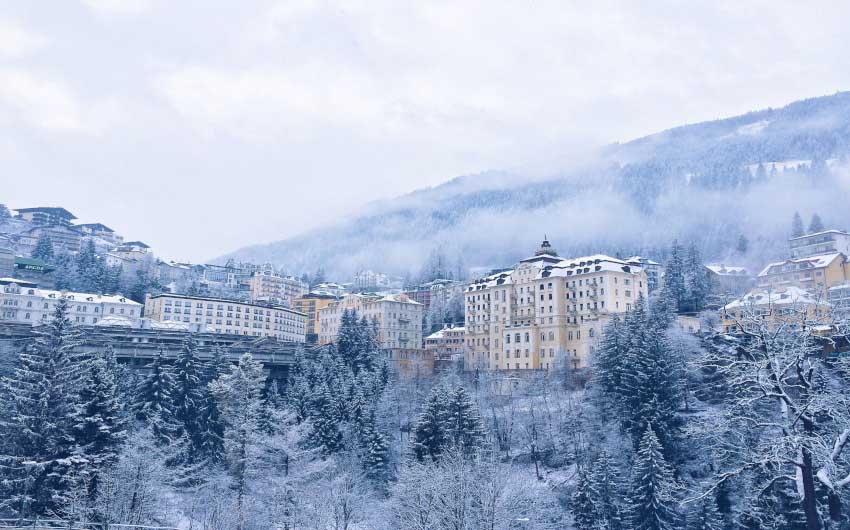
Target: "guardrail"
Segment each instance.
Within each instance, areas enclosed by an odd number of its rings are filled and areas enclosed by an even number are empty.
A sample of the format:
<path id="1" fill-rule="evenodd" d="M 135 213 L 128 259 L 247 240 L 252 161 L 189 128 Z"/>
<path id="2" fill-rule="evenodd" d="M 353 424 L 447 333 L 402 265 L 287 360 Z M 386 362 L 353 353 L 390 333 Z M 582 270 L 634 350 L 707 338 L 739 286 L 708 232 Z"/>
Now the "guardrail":
<path id="1" fill-rule="evenodd" d="M 125 524 L 111 523 L 99 523 L 76 521 L 68 521 L 56 519 L 0 519 L 0 529 L 19 530 L 179 530 L 175 527 L 156 526 Z"/>

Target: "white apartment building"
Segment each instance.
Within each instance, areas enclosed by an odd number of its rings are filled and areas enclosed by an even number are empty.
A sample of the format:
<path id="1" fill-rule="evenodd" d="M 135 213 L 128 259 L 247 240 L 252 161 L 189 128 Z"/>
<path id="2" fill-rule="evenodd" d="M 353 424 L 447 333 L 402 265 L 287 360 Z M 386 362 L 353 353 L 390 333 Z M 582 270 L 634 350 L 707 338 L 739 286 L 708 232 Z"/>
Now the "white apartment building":
<path id="1" fill-rule="evenodd" d="M 630 311 L 642 296 L 646 299 L 648 292 L 647 275 L 641 267 L 606 255 L 599 255 L 570 259 L 559 257 L 547 240 L 534 255 L 522 261 L 513 269 L 496 273 L 472 282 L 465 291 L 465 332 L 466 346 L 464 364 L 465 370 L 550 370 L 560 365 L 576 369 L 588 366 L 590 355 L 597 346 L 611 314 Z"/>
<path id="2" fill-rule="evenodd" d="M 146 295 L 144 310 L 145 317 L 162 322 L 171 321 L 198 324 L 202 324 L 207 332 L 263 337 L 273 337 L 282 341 L 304 343 L 306 339 L 306 315 L 283 306 L 253 304 L 245 302 L 215 298 L 172 294 Z"/>
<path id="3" fill-rule="evenodd" d="M 329 344 L 336 340 L 344 310 L 355 311 L 358 319 L 365 316 L 368 321 L 376 323 L 379 343 L 382 349 L 386 350 L 393 361 L 398 361 L 401 365 L 424 359 L 422 336 L 423 305 L 410 299 L 402 294 L 380 295 L 371 295 L 351 294 L 319 310 L 320 326 L 318 344 Z"/>
<path id="4" fill-rule="evenodd" d="M 832 229 L 788 239 L 792 258 L 795 259 L 819 255 L 838 253 L 842 253 L 846 256 L 850 256 L 850 234 L 844 231 Z"/>
<path id="5" fill-rule="evenodd" d="M 41 289 L 34 283 L 12 278 L 0 278 L 0 321 L 23 323 L 37 325 L 50 318 L 59 300 L 63 298 L 67 300 L 70 320 L 75 323 L 83 325 L 92 325 L 107 317 L 119 317 L 131 323 L 138 323 L 141 316 L 142 305 L 120 295 L 101 295 L 86 293 Z"/>
<path id="6" fill-rule="evenodd" d="M 280 275 L 270 270 L 254 272 L 245 282 L 248 288 L 251 302 L 263 301 L 280 304 L 291 307 L 293 299 L 302 297 L 310 291 L 308 284 L 295 277 Z"/>

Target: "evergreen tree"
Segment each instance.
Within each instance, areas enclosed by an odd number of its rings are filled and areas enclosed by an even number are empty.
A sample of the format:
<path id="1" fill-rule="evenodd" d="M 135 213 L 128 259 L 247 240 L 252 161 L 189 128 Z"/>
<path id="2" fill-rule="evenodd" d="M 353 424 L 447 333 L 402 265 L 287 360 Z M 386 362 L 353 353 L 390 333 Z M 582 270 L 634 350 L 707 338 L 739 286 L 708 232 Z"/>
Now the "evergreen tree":
<path id="1" fill-rule="evenodd" d="M 594 504 L 596 512 L 596 517 L 600 527 L 609 530 L 620 530 L 625 528 L 622 514 L 623 499 L 620 490 L 620 478 L 617 467 L 607 452 L 602 450 L 593 464 L 589 479 L 590 483 L 590 490 L 594 497 Z"/>
<path id="2" fill-rule="evenodd" d="M 347 365 L 351 367 L 355 366 L 361 342 L 361 338 L 358 327 L 358 319 L 355 311 L 345 309 L 341 317 L 339 330 L 337 335 L 336 348 L 337 356 Z"/>
<path id="3" fill-rule="evenodd" d="M 577 476 L 576 488 L 572 496 L 570 508 L 577 529 L 592 529 L 599 528 L 600 521 L 598 516 L 599 508 L 595 502 L 597 495 L 593 489 L 588 471 L 585 467 L 580 467 Z"/>
<path id="4" fill-rule="evenodd" d="M 705 497 L 699 505 L 688 526 L 688 530 L 724 530 L 725 527 L 723 519 L 718 510 L 716 501 L 712 495 Z"/>
<path id="5" fill-rule="evenodd" d="M 668 530 L 676 527 L 678 519 L 674 494 L 674 481 L 672 472 L 664 458 L 661 445 L 650 424 L 642 437 L 633 470 L 630 515 L 630 527 L 635 530 Z"/>
<path id="6" fill-rule="evenodd" d="M 811 219 L 808 232 L 811 233 L 816 233 L 821 232 L 825 229 L 822 221 L 820 217 L 817 213 L 814 213 Z"/>
<path id="7" fill-rule="evenodd" d="M 202 429 L 200 424 L 203 414 L 205 396 L 201 385 L 202 375 L 202 368 L 196 354 L 197 346 L 194 336 L 190 333 L 185 340 L 173 366 L 174 378 L 174 389 L 172 397 L 175 419 L 187 437 L 193 449 L 190 453 L 190 458 L 202 444 Z"/>
<path id="8" fill-rule="evenodd" d="M 378 485 L 384 485 L 389 479 L 389 469 L 390 463 L 389 444 L 387 438 L 376 428 L 375 414 L 373 410 L 369 416 L 369 418 L 365 425 L 363 439 L 364 450 L 363 465 L 366 476 Z"/>
<path id="9" fill-rule="evenodd" d="M 56 290 L 70 290 L 74 288 L 75 284 L 75 274 L 73 260 L 67 253 L 60 253 L 55 258 L 55 265 L 56 269 L 54 277 L 54 282 Z"/>
<path id="10" fill-rule="evenodd" d="M 622 384 L 622 359 L 627 347 L 627 341 L 624 335 L 624 326 L 618 314 L 613 314 L 605 328 L 600 346 L 596 351 L 593 361 L 593 369 L 592 373 L 594 385 L 597 385 L 600 391 L 607 395 L 613 395 L 619 392 Z"/>
<path id="11" fill-rule="evenodd" d="M 182 428 L 175 418 L 175 408 L 174 398 L 176 391 L 176 383 L 171 367 L 166 364 L 163 351 L 161 348 L 152 362 L 146 366 L 149 372 L 147 376 L 141 381 L 136 394 L 135 410 L 137 419 L 147 424 L 150 428 L 153 435 L 160 444 L 169 444 L 180 437 Z"/>
<path id="12" fill-rule="evenodd" d="M 35 259 L 39 259 L 45 262 L 52 262 L 54 255 L 54 250 L 51 238 L 45 234 L 41 234 L 38 239 L 36 245 L 31 254 L 31 257 Z"/>
<path id="13" fill-rule="evenodd" d="M 12 217 L 9 208 L 4 204 L 0 204 L 0 223 L 4 222 Z"/>
<path id="14" fill-rule="evenodd" d="M 737 238 L 736 248 L 736 252 L 741 255 L 743 255 L 747 253 L 749 246 L 749 242 L 747 238 L 742 234 Z"/>
<path id="15" fill-rule="evenodd" d="M 339 408 L 327 385 L 323 385 L 316 394 L 312 406 L 312 417 L 314 429 L 313 438 L 315 446 L 320 447 L 326 456 L 337 452 L 342 448 L 343 438 L 340 428 L 341 421 Z"/>
<path id="16" fill-rule="evenodd" d="M 791 231 L 791 237 L 799 237 L 805 235 L 805 232 L 803 222 L 799 212 L 795 212 L 793 217 Z"/>
<path id="17" fill-rule="evenodd" d="M 449 442 L 445 428 L 448 422 L 447 414 L 449 397 L 447 391 L 440 386 L 432 390 L 422 412 L 420 414 L 414 432 L 413 448 L 416 458 L 422 462 L 427 456 L 433 460 L 437 460 Z"/>
<path id="18" fill-rule="evenodd" d="M 67 300 L 61 297 L 56 304 L 52 317 L 46 324 L 35 328 L 36 337 L 33 343 L 20 354 L 17 369 L 3 381 L 6 400 L 10 403 L 11 413 L 5 434 L 14 438 L 14 452 L 0 457 L 2 481 L 6 489 L 6 505 L 22 517 L 50 514 L 64 503 L 65 496 L 74 486 L 78 460 L 74 455 L 75 442 L 74 431 L 80 418 L 76 413 L 77 399 L 78 367 L 74 350 L 81 342 L 79 333 L 69 321 Z"/>
<path id="19" fill-rule="evenodd" d="M 687 292 L 685 278 L 685 266 L 682 254 L 682 249 L 677 240 L 674 240 L 666 267 L 664 277 L 664 285 L 668 290 L 675 301 L 677 310 L 681 310 L 687 299 Z"/>
<path id="20" fill-rule="evenodd" d="M 701 311 L 704 307 L 706 298 L 709 293 L 708 277 L 700 254 L 694 243 L 689 248 L 686 266 L 686 284 L 690 300 L 689 308 L 694 311 Z"/>
<path id="21" fill-rule="evenodd" d="M 74 425 L 75 453 L 82 463 L 83 473 L 87 480 L 88 499 L 93 502 L 99 493 L 100 475 L 110 465 L 116 461 L 119 448 L 127 435 L 120 400 L 121 396 L 109 358 L 104 355 L 98 355 L 86 360 L 85 374 L 81 382 L 79 394 L 73 415 Z"/>
<path id="22" fill-rule="evenodd" d="M 76 266 L 77 288 L 85 292 L 92 292 L 99 293 L 104 292 L 103 286 L 105 278 L 106 268 L 105 264 L 99 256 L 97 256 L 93 239 L 88 239 L 82 247 L 76 258 Z"/>
<path id="23" fill-rule="evenodd" d="M 483 442 L 485 436 L 484 429 L 477 406 L 471 400 L 463 387 L 458 386 L 449 396 L 445 418 L 445 429 L 447 438 L 452 446 L 466 452 L 473 452 L 479 448 Z"/>
<path id="24" fill-rule="evenodd" d="M 233 482 L 239 521 L 237 528 L 244 528 L 244 506 L 248 490 L 248 477 L 256 465 L 256 447 L 261 433 L 259 425 L 262 405 L 262 393 L 266 377 L 261 363 L 254 361 L 250 354 L 246 353 L 240 359 L 238 365 L 231 367 L 231 371 L 210 383 L 210 389 L 217 402 L 225 428 L 225 449 L 227 468 Z"/>

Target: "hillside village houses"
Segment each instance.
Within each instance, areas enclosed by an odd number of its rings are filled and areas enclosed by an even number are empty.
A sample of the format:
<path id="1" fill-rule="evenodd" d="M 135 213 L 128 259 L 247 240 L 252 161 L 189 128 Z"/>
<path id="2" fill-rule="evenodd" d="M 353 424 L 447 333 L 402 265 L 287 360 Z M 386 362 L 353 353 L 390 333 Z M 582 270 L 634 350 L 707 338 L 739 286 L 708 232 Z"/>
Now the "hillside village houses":
<path id="1" fill-rule="evenodd" d="M 358 318 L 364 317 L 375 325 L 377 333 L 377 340 L 389 359 L 404 372 L 414 373 L 418 370 L 427 370 L 434 360 L 426 360 L 422 340 L 423 305 L 412 300 L 404 294 L 351 294 L 329 304 L 319 311 L 320 328 L 318 340 L 318 344 L 329 344 L 336 340 L 342 321 L 343 311 L 355 311 Z"/>
<path id="2" fill-rule="evenodd" d="M 447 326 L 430 335 L 425 338 L 425 348 L 427 356 L 436 360 L 457 360 L 462 362 L 466 344 L 465 337 L 465 328 L 462 326 Z"/>
<path id="3" fill-rule="evenodd" d="M 647 276 L 642 268 L 612 257 L 600 255 L 571 259 L 561 258 L 545 239 L 534 255 L 519 262 L 513 269 L 496 273 L 471 283 L 465 293 L 465 335 L 467 348 L 464 366 L 465 370 L 551 370 L 561 365 L 576 369 L 588 366 L 590 356 L 597 344 L 610 315 L 631 310 L 642 296 L 645 300 L 648 294 Z"/>
<path id="4" fill-rule="evenodd" d="M 120 317 L 132 324 L 136 324 L 142 315 L 142 305 L 120 295 L 103 295 L 44 289 L 39 288 L 35 283 L 13 278 L 0 278 L 0 321 L 37 325 L 48 319 L 60 298 L 64 298 L 68 301 L 69 317 L 72 322 L 83 325 L 88 324 L 96 324 L 105 317 Z"/>

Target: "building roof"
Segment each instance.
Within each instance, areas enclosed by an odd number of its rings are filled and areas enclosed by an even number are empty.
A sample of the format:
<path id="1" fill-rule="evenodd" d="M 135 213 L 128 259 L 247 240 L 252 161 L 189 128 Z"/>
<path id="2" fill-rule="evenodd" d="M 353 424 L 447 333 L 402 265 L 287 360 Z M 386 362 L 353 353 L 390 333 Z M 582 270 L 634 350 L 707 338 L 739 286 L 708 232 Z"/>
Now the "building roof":
<path id="1" fill-rule="evenodd" d="M 624 261 L 630 263 L 638 263 L 642 265 L 657 266 L 661 264 L 651 259 L 640 256 L 633 256 Z"/>
<path id="2" fill-rule="evenodd" d="M 130 327 L 136 327 L 133 321 L 128 318 L 124 316 L 118 315 L 109 315 L 102 318 L 94 325 L 101 327 L 111 326 Z"/>
<path id="3" fill-rule="evenodd" d="M 704 266 L 715 274 L 722 276 L 745 276 L 749 274 L 748 270 L 744 267 L 736 266 L 727 266 L 723 264 L 708 264 Z"/>
<path id="4" fill-rule="evenodd" d="M 139 306 L 143 305 L 119 294 L 109 295 L 103 295 L 91 293 L 86 293 L 70 291 L 64 291 L 44 289 L 39 289 L 41 295 L 50 298 L 63 298 L 76 301 L 89 301 L 101 303 L 109 303 L 124 304 L 134 306 Z"/>
<path id="5" fill-rule="evenodd" d="M 123 242 L 120 247 L 123 247 L 136 246 L 144 248 L 150 248 L 148 245 L 140 241 L 130 241 L 128 242 Z"/>
<path id="6" fill-rule="evenodd" d="M 114 230 L 100 223 L 85 223 L 83 224 L 77 224 L 76 227 L 81 228 L 86 227 L 95 230 L 106 231 L 104 232 L 114 233 Z"/>
<path id="7" fill-rule="evenodd" d="M 67 218 L 68 219 L 78 219 L 73 214 L 64 208 L 60 207 L 33 207 L 29 208 L 14 209 L 18 212 L 21 213 L 42 212 Z"/>
<path id="8" fill-rule="evenodd" d="M 736 300 L 723 307 L 727 310 L 745 307 L 756 307 L 768 305 L 776 306 L 799 305 L 815 305 L 819 303 L 810 293 L 803 289 L 795 286 L 789 286 L 781 289 L 765 291 L 753 291 Z"/>
<path id="9" fill-rule="evenodd" d="M 827 266 L 842 255 L 841 253 L 832 253 L 823 255 L 797 258 L 768 264 L 758 275 L 760 277 L 770 274 L 772 268 L 794 263 L 799 264 L 808 264 L 807 268 L 821 268 Z"/>
<path id="10" fill-rule="evenodd" d="M 13 278 L 5 277 L 7 278 L 0 278 L 0 285 L 4 285 L 15 284 L 22 286 L 23 287 L 36 288 L 38 284 L 30 281 Z"/>
<path id="11" fill-rule="evenodd" d="M 219 302 L 233 304 L 238 304 L 268 309 L 281 310 L 299 315 L 306 316 L 304 313 L 283 306 L 268 304 L 253 303 L 248 301 L 211 297 L 201 296 L 193 296 L 169 293 L 162 293 L 150 295 L 147 297 L 152 300 L 158 298 L 164 297 L 169 298 L 177 298 L 187 300 L 200 301 Z"/>
<path id="12" fill-rule="evenodd" d="M 459 326 L 460 327 L 444 328 L 436 332 L 429 335 L 425 338 L 426 340 L 431 339 L 440 339 L 445 337 L 445 332 L 450 332 L 452 331 L 457 332 L 461 332 L 461 333 L 465 332 L 465 327 Z"/>
<path id="13" fill-rule="evenodd" d="M 826 230 L 814 233 L 806 234 L 799 236 L 789 238 L 789 241 L 792 241 L 809 238 L 810 237 L 832 233 L 836 234 L 849 235 L 848 232 L 840 230 L 834 229 L 829 229 L 831 230 Z"/>

